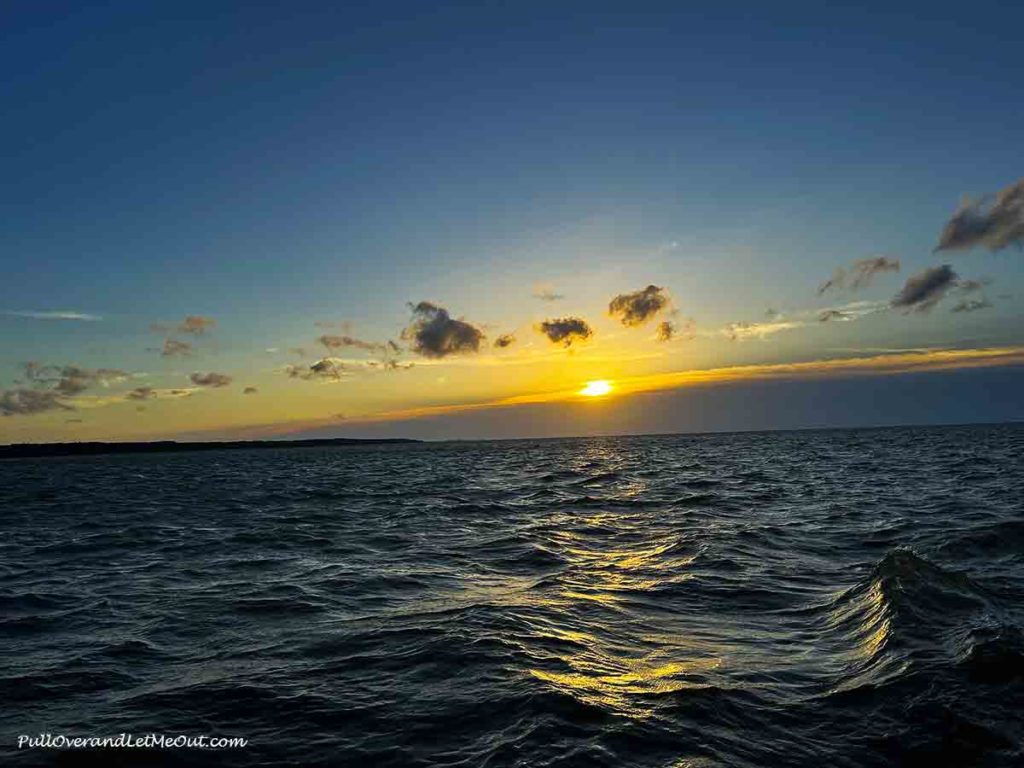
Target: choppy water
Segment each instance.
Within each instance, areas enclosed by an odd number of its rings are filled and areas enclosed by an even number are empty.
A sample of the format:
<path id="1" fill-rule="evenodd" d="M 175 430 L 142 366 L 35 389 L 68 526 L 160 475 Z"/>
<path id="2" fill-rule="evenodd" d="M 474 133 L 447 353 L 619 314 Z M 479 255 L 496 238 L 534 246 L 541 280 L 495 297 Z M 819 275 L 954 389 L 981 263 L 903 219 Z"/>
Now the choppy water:
<path id="1" fill-rule="evenodd" d="M 153 764 L 539 766 L 1017 766 L 1024 762 L 1024 427 L 998 426 L 698 436 L 612 438 L 108 457 L 0 462 L 0 708 L 5 765 L 59 762 L 56 753 L 14 751 L 15 734 L 46 731 L 80 735 L 157 732 L 246 736 L 250 746 L 231 753 L 111 754 L 104 758 Z"/>

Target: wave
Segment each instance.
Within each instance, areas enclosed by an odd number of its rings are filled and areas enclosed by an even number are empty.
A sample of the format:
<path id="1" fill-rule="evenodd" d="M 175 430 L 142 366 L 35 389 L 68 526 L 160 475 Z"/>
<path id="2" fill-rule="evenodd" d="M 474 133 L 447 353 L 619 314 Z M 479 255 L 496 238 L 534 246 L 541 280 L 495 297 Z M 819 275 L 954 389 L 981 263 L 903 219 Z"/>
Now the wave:
<path id="1" fill-rule="evenodd" d="M 829 627 L 847 642 L 849 662 L 836 689 L 844 690 L 863 685 L 877 685 L 924 669 L 950 666 L 959 656 L 970 653 L 965 648 L 971 644 L 975 626 L 986 626 L 998 612 L 995 595 L 964 573 L 938 566 L 909 549 L 896 549 L 885 555 L 861 581 L 837 597 L 829 608 Z"/>

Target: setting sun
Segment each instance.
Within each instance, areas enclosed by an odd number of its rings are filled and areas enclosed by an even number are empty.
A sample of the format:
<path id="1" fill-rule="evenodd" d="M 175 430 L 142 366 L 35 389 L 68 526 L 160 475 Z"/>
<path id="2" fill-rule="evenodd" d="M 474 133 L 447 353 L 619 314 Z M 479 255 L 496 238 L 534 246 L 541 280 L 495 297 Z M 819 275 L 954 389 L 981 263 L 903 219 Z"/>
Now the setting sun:
<path id="1" fill-rule="evenodd" d="M 588 381 L 585 386 L 580 390 L 580 394 L 589 397 L 595 397 L 607 395 L 613 390 L 610 382 L 606 380 Z"/>

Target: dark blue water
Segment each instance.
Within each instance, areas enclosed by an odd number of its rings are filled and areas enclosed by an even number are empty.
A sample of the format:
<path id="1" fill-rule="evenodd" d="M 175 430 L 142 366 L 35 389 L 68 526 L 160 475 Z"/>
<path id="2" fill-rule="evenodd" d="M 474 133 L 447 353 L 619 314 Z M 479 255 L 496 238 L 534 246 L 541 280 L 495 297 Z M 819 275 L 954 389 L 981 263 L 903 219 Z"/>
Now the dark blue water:
<path id="1" fill-rule="evenodd" d="M 205 734 L 248 737 L 247 748 L 214 753 L 191 750 L 103 753 L 101 764 L 492 766 L 1020 766 L 1024 756 L 1024 427 L 996 426 L 700 436 L 645 437 L 144 455 L 0 462 L 0 712 L 5 764 L 75 764 L 88 754 L 15 749 L 17 734 Z"/>

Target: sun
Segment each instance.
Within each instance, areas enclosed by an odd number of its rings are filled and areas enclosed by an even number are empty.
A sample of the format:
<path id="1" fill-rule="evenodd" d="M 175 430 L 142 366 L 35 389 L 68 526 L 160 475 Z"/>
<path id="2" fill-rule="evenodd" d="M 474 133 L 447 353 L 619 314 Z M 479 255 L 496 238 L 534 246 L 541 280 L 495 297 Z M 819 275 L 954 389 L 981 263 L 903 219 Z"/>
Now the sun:
<path id="1" fill-rule="evenodd" d="M 612 390 L 612 386 L 610 382 L 606 380 L 596 380 L 587 382 L 584 387 L 580 390 L 579 394 L 590 397 L 597 397 L 609 394 Z"/>

